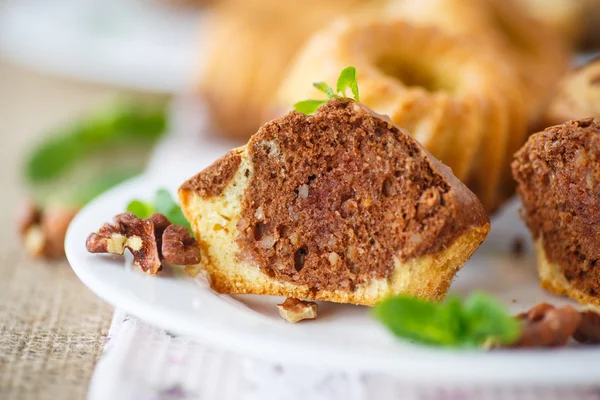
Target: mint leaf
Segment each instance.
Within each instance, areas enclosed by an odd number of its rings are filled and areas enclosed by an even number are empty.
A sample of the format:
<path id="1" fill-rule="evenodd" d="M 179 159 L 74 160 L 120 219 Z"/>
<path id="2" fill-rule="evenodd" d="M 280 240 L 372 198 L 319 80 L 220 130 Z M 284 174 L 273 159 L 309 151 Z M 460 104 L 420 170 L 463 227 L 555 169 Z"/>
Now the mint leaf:
<path id="1" fill-rule="evenodd" d="M 397 296 L 385 300 L 373 310 L 375 316 L 389 329 L 397 336 L 423 344 L 447 346 L 456 344 L 460 336 L 460 315 L 454 306 L 446 306 L 408 296 Z"/>
<path id="2" fill-rule="evenodd" d="M 294 109 L 298 112 L 308 115 L 315 113 L 319 107 L 328 102 L 325 100 L 304 100 L 306 101 L 301 101 L 294 104 Z"/>
<path id="3" fill-rule="evenodd" d="M 134 169 L 125 169 L 121 170 L 115 170 L 99 175 L 95 175 L 87 182 L 81 185 L 82 188 L 75 193 L 72 200 L 75 204 L 84 205 L 109 189 L 137 175 L 141 171 L 137 171 Z"/>
<path id="4" fill-rule="evenodd" d="M 159 189 L 155 196 L 155 204 L 156 212 L 164 214 L 168 218 L 171 223 L 182 226 L 186 227 L 191 233 L 192 231 L 189 222 L 183 213 L 179 205 L 173 199 L 168 191 L 164 189 Z"/>
<path id="5" fill-rule="evenodd" d="M 351 66 L 347 67 L 341 72 L 337 82 L 336 89 L 337 92 L 345 96 L 346 89 L 350 89 L 353 95 L 355 101 L 359 102 L 359 95 L 358 84 L 356 74 L 356 68 Z"/>
<path id="6" fill-rule="evenodd" d="M 327 94 L 328 100 L 335 98 L 346 97 L 345 92 L 349 88 L 353 94 L 354 100 L 358 102 L 359 100 L 359 93 L 355 67 L 346 67 L 340 74 L 336 87 L 336 93 L 334 93 L 333 89 L 324 82 L 317 82 L 313 83 L 313 87 Z M 307 115 L 313 114 L 319 107 L 327 102 L 327 100 L 307 100 L 294 103 L 294 109 L 297 111 Z"/>
<path id="7" fill-rule="evenodd" d="M 468 339 L 480 344 L 490 340 L 497 343 L 504 344 L 514 343 L 518 339 L 520 332 L 520 324 L 516 319 L 508 314 L 505 307 L 500 303 L 494 299 L 481 293 L 476 293 L 464 302 L 464 321 L 468 335 Z"/>
<path id="8" fill-rule="evenodd" d="M 126 211 L 131 212 L 139 218 L 147 218 L 154 213 L 154 208 L 152 204 L 148 203 L 138 200 L 133 200 L 126 206 Z"/>
<path id="9" fill-rule="evenodd" d="M 185 227 L 193 234 L 190 223 L 189 222 L 183 213 L 180 206 L 175 201 L 167 189 L 159 189 L 156 193 L 153 202 L 145 202 L 137 199 L 130 202 L 127 207 L 127 211 L 134 213 L 139 218 L 146 218 L 154 213 L 158 213 L 162 214 L 173 224 Z"/>
<path id="10" fill-rule="evenodd" d="M 459 347 L 463 348 L 476 347 L 482 347 L 490 343 L 510 344 L 517 340 L 520 334 L 520 323 L 508 313 L 502 305 L 492 298 L 477 292 L 463 303 L 455 297 L 449 297 L 447 301 L 441 304 L 407 296 L 399 296 L 386 299 L 372 310 L 374 315 L 397 337 L 428 345 Z"/>
<path id="11" fill-rule="evenodd" d="M 81 160 L 85 160 L 90 154 L 100 151 L 106 151 L 124 144 L 152 143 L 162 135 L 166 129 L 167 111 L 164 104 L 157 105 L 142 103 L 138 101 L 121 99 L 53 132 L 30 153 L 25 164 L 25 175 L 29 182 L 37 183 L 55 179 L 68 170 L 73 168 Z"/>
<path id="12" fill-rule="evenodd" d="M 313 83 L 313 86 L 319 90 L 327 94 L 328 98 L 329 99 L 331 99 L 337 96 L 334 93 L 332 88 L 328 86 L 325 82 L 317 82 Z"/>
<path id="13" fill-rule="evenodd" d="M 185 227 L 189 230 L 193 237 L 194 235 L 191 226 L 189 222 L 183 213 L 180 207 L 178 205 L 177 208 L 173 209 L 171 213 L 165 216 L 167 216 L 167 217 L 173 224 Z"/>
<path id="14" fill-rule="evenodd" d="M 163 188 L 156 191 L 154 205 L 157 212 L 165 215 L 166 216 L 171 213 L 174 208 L 180 208 L 175 202 L 168 191 Z"/>

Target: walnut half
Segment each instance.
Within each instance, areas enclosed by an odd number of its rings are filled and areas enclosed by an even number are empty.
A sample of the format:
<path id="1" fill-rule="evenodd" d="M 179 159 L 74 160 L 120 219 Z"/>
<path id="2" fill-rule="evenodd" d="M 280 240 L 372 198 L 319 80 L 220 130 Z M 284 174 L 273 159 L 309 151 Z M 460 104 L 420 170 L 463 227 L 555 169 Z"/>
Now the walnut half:
<path id="1" fill-rule="evenodd" d="M 125 249 L 129 249 L 133 255 L 135 264 L 139 266 L 145 272 L 154 275 L 161 269 L 161 261 L 157 243 L 157 235 L 155 223 L 150 219 L 141 219 L 137 217 L 132 213 L 128 212 L 117 215 L 114 219 L 113 224 L 105 224 L 99 229 L 97 233 L 93 233 L 88 236 L 86 243 L 87 250 L 92 253 L 108 253 L 122 255 Z"/>
<path id="2" fill-rule="evenodd" d="M 541 303 L 525 313 L 520 314 L 516 317 L 524 322 L 523 330 L 521 334 L 521 337 L 514 347 L 528 348 L 533 347 L 558 347 L 565 346 L 570 338 L 577 330 L 581 322 L 582 318 L 579 312 L 571 306 L 565 306 L 560 308 L 556 308 L 546 303 Z"/>
<path id="3" fill-rule="evenodd" d="M 198 243 L 191 235 L 187 228 L 172 224 L 164 215 L 156 213 L 145 219 L 140 219 L 130 212 L 116 215 L 113 224 L 105 224 L 96 232 L 89 235 L 86 242 L 86 249 L 92 253 L 107 253 L 123 255 L 125 249 L 129 249 L 133 255 L 135 264 L 139 266 L 145 272 L 155 276 L 161 269 L 161 263 L 163 259 L 171 264 L 182 265 L 194 265 L 200 263 L 201 253 Z"/>
<path id="4" fill-rule="evenodd" d="M 317 303 L 309 301 L 304 301 L 293 298 L 287 298 L 283 303 L 277 305 L 281 317 L 289 323 L 294 323 L 306 319 L 315 319 L 317 316 Z"/>
<path id="5" fill-rule="evenodd" d="M 162 236 L 162 254 L 166 262 L 178 265 L 191 265 L 198 264 L 201 259 L 201 252 L 198 243 L 191 235 L 187 228 L 177 225 L 170 225 L 165 230 Z"/>
<path id="6" fill-rule="evenodd" d="M 25 249 L 30 256 L 35 258 L 39 257 L 46 258 L 60 258 L 65 256 L 64 247 L 64 242 L 68 226 L 78 210 L 74 208 L 54 206 L 50 206 L 43 209 L 32 202 L 27 201 L 22 205 L 18 220 L 18 229 L 24 244 Z"/>

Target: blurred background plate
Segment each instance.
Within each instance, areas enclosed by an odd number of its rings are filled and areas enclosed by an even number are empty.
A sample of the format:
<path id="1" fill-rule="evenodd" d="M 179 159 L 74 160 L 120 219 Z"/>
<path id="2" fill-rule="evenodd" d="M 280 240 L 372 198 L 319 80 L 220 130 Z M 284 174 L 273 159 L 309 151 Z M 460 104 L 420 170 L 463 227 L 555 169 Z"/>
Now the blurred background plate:
<path id="1" fill-rule="evenodd" d="M 167 2 L 136 0 L 108 0 L 102 1 L 80 0 L 5 0 L 0 3 L 0 56 L 35 69 L 84 80 L 151 91 L 168 92 L 179 92 L 190 86 L 191 72 L 195 65 L 201 64 L 196 49 L 200 46 L 197 33 L 202 22 L 202 9 L 184 6 L 175 7 Z"/>

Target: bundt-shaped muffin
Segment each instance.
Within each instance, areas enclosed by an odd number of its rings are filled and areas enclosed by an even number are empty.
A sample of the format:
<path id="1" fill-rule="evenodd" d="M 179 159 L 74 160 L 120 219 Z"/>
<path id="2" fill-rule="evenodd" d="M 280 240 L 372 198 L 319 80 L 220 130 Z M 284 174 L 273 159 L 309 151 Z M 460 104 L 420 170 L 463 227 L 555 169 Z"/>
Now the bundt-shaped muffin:
<path id="1" fill-rule="evenodd" d="M 555 93 L 546 111 L 545 118 L 546 126 L 556 125 L 571 120 L 589 117 L 593 117 L 600 118 L 600 58 L 596 58 L 588 63 L 572 71 L 561 80 Z"/>
<path id="2" fill-rule="evenodd" d="M 561 36 L 549 26 L 538 19 L 533 18 L 516 0 L 395 0 L 390 2 L 388 13 L 398 18 L 422 25 L 434 26 L 449 33 L 467 37 L 488 50 L 495 52 L 496 62 L 509 64 L 516 70 L 523 88 L 530 121 L 535 127 L 555 83 L 569 66 L 569 55 Z"/>
<path id="3" fill-rule="evenodd" d="M 372 305 L 390 295 L 403 293 L 436 300 L 444 297 L 455 274 L 485 238 L 489 230 L 489 221 L 477 197 L 407 133 L 352 99 L 333 99 L 309 116 L 294 111 L 263 126 L 244 147 L 235 149 L 181 186 L 179 193 L 181 205 L 206 255 L 204 259 L 214 288 L 221 293 L 251 293 Z"/>
<path id="4" fill-rule="evenodd" d="M 526 119 L 522 97 L 514 73 L 502 63 L 460 38 L 448 35 L 431 28 L 417 27 L 402 21 L 383 20 L 355 21 L 341 20 L 316 35 L 306 44 L 279 90 L 278 103 L 289 109 L 297 100 L 320 96 L 310 83 L 317 81 L 335 81 L 338 71 L 349 65 L 357 67 L 361 102 L 378 113 L 387 114 L 395 124 L 407 130 L 436 157 L 452 168 L 455 175 L 469 186 L 478 196 L 488 211 L 495 210 L 506 195 L 501 183 L 511 175 L 509 166 L 512 155 L 525 140 Z"/>
<path id="5" fill-rule="evenodd" d="M 330 0 L 326 1 L 308 0 L 297 2 L 274 0 L 221 0 L 208 16 L 202 33 L 202 43 L 209 43 L 202 55 L 200 71 L 196 81 L 196 92 L 205 99 L 212 123 L 219 133 L 232 137 L 246 140 L 277 112 L 272 109 L 272 98 L 288 66 L 299 48 L 310 35 L 337 16 L 369 5 L 372 0 Z"/>
<path id="6" fill-rule="evenodd" d="M 523 203 L 522 216 L 536 243 L 538 270 L 542 286 L 550 291 L 568 296 L 582 303 L 600 306 L 600 269 L 598 263 L 600 256 L 600 157 L 600 122 L 589 118 L 551 127 L 530 137 L 526 144 L 517 153 L 512 167 L 514 177 L 518 184 L 517 191 Z"/>

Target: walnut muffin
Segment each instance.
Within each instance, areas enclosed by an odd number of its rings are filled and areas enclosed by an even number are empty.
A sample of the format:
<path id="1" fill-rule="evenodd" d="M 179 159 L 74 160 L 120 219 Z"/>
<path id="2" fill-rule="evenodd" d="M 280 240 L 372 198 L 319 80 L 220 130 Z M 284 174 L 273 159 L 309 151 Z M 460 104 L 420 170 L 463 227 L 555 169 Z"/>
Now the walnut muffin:
<path id="1" fill-rule="evenodd" d="M 371 305 L 392 294 L 405 293 L 429 299 L 443 299 L 455 274 L 489 233 L 489 221 L 479 200 L 442 164 L 434 158 L 410 135 L 360 104 L 348 99 L 333 99 L 310 117 L 294 111 L 263 126 L 244 147 L 235 149 L 181 186 L 179 190 L 180 202 L 207 257 L 207 269 L 211 276 L 213 286 L 218 292 L 263 294 Z"/>
<path id="2" fill-rule="evenodd" d="M 517 152 L 512 167 L 514 177 L 518 184 L 517 191 L 523 203 L 522 216 L 536 243 L 538 271 L 543 287 L 558 294 L 566 295 L 584 304 L 600 305 L 600 231 L 600 198 L 598 194 L 600 187 L 600 122 L 589 118 L 551 127 L 530 137 L 526 144 Z"/>

